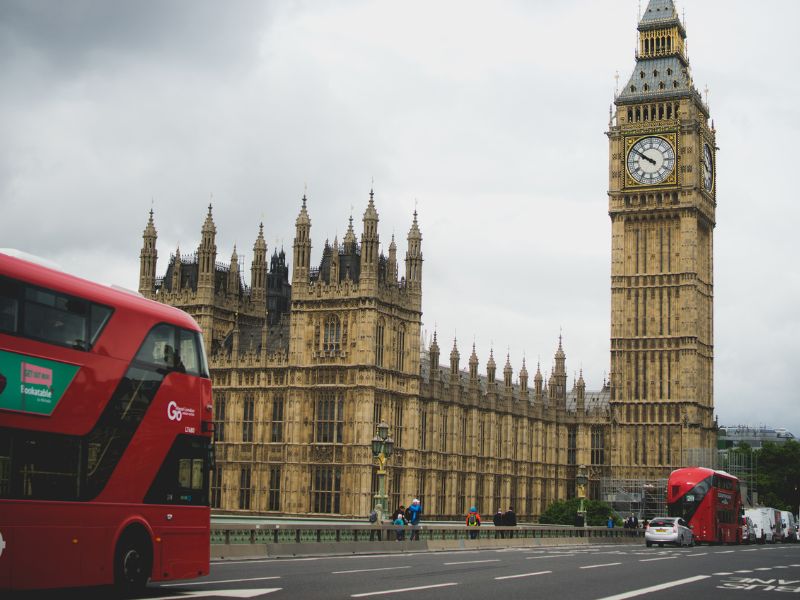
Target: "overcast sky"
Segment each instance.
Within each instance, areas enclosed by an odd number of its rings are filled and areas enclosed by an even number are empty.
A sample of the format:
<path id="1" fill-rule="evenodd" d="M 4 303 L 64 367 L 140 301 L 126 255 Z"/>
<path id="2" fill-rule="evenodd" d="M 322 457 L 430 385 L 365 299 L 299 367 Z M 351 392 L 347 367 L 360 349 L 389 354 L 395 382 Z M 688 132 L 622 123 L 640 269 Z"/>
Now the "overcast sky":
<path id="1" fill-rule="evenodd" d="M 509 351 L 516 379 L 524 354 L 532 375 L 539 359 L 547 375 L 562 331 L 570 380 L 581 367 L 589 389 L 599 389 L 609 369 L 610 299 L 610 222 L 608 216 L 608 122 L 617 71 L 621 87 L 634 69 L 637 1 L 414 2 L 76 1 L 0 0 L 0 244 L 48 257 L 70 271 L 95 280 L 137 288 L 141 237 L 152 204 L 158 231 L 159 271 L 163 275 L 171 251 L 194 251 L 212 194 L 219 260 L 228 260 L 235 243 L 248 272 L 259 221 L 263 220 L 270 253 L 282 244 L 290 257 L 295 221 L 306 185 L 312 226 L 312 263 L 318 263 L 325 239 L 343 235 L 352 209 L 358 235 L 373 179 L 384 251 L 394 232 L 402 258 L 415 205 L 423 238 L 423 328 L 438 331 L 444 365 L 456 334 L 464 367 L 474 339 L 483 372 L 491 346 L 501 370 Z M 718 203 L 715 236 L 715 404 L 720 423 L 784 426 L 800 436 L 798 402 L 800 277 L 797 264 L 800 208 L 797 190 L 800 89 L 796 35 L 800 1 L 765 2 L 684 0 L 676 3 L 685 20 L 692 71 L 697 88 L 709 87 L 708 100 L 717 130 Z"/>

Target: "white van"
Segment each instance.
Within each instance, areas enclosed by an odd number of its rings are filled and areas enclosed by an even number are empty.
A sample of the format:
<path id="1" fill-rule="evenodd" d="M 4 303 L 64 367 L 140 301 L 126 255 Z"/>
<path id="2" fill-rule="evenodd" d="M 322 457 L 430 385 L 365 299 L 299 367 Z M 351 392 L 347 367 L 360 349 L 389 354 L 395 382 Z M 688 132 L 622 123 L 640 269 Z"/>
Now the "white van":
<path id="1" fill-rule="evenodd" d="M 780 511 L 781 517 L 781 521 L 783 532 L 783 542 L 793 542 L 797 541 L 797 536 L 798 528 L 793 513 L 789 511 Z"/>
<path id="2" fill-rule="evenodd" d="M 755 543 L 774 543 L 774 510 L 770 508 L 750 508 L 745 511 L 746 516 L 750 518 L 755 527 Z M 770 517 L 772 514 L 772 520 Z"/>

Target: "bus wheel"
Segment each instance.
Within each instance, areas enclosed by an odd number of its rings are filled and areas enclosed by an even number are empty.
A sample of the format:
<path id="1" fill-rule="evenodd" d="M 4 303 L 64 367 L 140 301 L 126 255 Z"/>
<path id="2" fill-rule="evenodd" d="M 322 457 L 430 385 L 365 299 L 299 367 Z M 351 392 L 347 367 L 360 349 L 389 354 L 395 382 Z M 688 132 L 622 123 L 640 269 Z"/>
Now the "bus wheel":
<path id="1" fill-rule="evenodd" d="M 131 528 L 124 533 L 117 544 L 114 561 L 115 577 L 114 576 L 115 586 L 122 595 L 131 595 L 139 593 L 144 589 L 150 577 L 152 566 L 152 551 L 149 536 L 142 528 Z"/>

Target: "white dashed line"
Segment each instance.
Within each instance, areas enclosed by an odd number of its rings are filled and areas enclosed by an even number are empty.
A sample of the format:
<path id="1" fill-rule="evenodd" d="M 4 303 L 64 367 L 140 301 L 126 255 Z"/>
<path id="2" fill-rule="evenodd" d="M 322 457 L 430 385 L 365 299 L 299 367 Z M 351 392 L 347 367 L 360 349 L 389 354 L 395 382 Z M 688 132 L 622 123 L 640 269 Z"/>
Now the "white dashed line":
<path id="1" fill-rule="evenodd" d="M 731 572 L 717 572 L 712 574 L 715 576 L 728 576 L 734 574 Z"/>
<path id="2" fill-rule="evenodd" d="M 500 562 L 500 559 L 488 559 L 484 560 L 464 561 L 456 562 L 452 562 L 442 563 L 446 566 L 455 565 L 470 564 L 483 563 L 496 562 Z"/>
<path id="3" fill-rule="evenodd" d="M 639 562 L 645 562 L 663 560 L 674 559 L 678 557 L 672 556 L 668 556 L 666 557 L 662 557 L 646 559 L 640 559 Z"/>
<path id="4" fill-rule="evenodd" d="M 405 569 L 412 568 L 409 566 L 397 566 L 393 567 L 388 567 L 368 569 L 349 570 L 332 572 L 332 574 L 343 574 L 356 573 L 367 572 L 380 571 L 400 569 Z"/>
<path id="5" fill-rule="evenodd" d="M 700 575 L 667 583 L 631 591 L 599 599 L 600 600 L 623 600 L 634 597 L 639 596 L 666 589 L 702 580 L 710 577 L 706 575 Z"/>
<path id="6" fill-rule="evenodd" d="M 547 574 L 551 573 L 553 571 L 542 571 L 540 572 L 536 572 L 521 574 L 507 576 L 495 577 L 495 580 L 501 580 L 518 578 L 534 576 L 540 575 Z"/>
<path id="7" fill-rule="evenodd" d="M 603 567 L 614 566 L 622 564 L 621 562 L 617 562 L 613 563 L 609 563 L 593 565 L 583 566 L 579 568 L 581 569 L 587 569 L 598 568 Z"/>
<path id="8" fill-rule="evenodd" d="M 458 585 L 455 581 L 448 583 L 414 587 L 380 591 L 363 593 L 353 594 L 350 596 L 354 598 L 378 595 L 382 595 L 405 592 L 453 586 Z"/>
<path id="9" fill-rule="evenodd" d="M 759 571 L 768 571 L 773 569 L 770 567 L 763 567 L 761 568 L 757 568 L 754 570 Z"/>
<path id="10" fill-rule="evenodd" d="M 709 554 L 706 552 L 702 553 L 688 554 L 685 556 L 690 557 L 699 556 L 703 556 Z"/>
<path id="11" fill-rule="evenodd" d="M 279 576 L 268 576 L 264 577 L 239 579 L 219 580 L 212 580 L 197 582 L 189 582 L 169 584 L 163 584 L 159 587 L 180 587 L 187 586 L 208 585 L 222 583 L 224 583 L 267 580 L 278 579 L 281 577 Z"/>

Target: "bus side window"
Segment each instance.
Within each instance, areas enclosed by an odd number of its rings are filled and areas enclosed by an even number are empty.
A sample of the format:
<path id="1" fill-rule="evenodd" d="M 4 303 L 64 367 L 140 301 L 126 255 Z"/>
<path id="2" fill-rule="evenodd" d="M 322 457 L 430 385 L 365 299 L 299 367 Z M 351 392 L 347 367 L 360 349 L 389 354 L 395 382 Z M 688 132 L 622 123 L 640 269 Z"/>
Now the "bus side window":
<path id="1" fill-rule="evenodd" d="M 16 332 L 18 319 L 18 308 L 19 286 L 13 282 L 4 278 L 0 278 L 0 331 L 11 332 Z"/>
<path id="2" fill-rule="evenodd" d="M 195 375 L 201 375 L 198 357 L 198 349 L 196 343 L 196 337 L 195 333 L 187 330 L 179 329 L 180 340 L 179 353 L 186 372 Z"/>
<path id="3" fill-rule="evenodd" d="M 138 353 L 137 352 L 136 360 L 152 365 L 156 366 L 162 369 L 170 370 L 174 368 L 175 328 L 169 325 L 161 324 L 156 326 L 149 332 Z"/>

